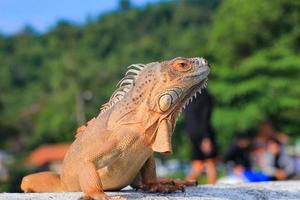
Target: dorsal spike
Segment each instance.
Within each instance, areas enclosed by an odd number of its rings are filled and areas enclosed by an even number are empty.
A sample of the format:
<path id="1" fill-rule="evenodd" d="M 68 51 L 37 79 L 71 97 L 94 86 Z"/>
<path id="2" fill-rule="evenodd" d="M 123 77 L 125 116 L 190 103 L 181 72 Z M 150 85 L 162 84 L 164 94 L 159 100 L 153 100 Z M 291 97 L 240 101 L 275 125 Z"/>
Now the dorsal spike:
<path id="1" fill-rule="evenodd" d="M 115 97 L 118 101 L 122 99 L 123 96 L 121 95 L 116 95 Z"/>
<path id="2" fill-rule="evenodd" d="M 100 109 L 101 110 L 105 110 L 109 108 L 110 107 L 110 103 L 108 102 L 104 104 L 103 104 Z"/>
<path id="3" fill-rule="evenodd" d="M 116 98 L 114 98 L 112 102 L 114 103 L 112 104 L 116 104 L 119 100 Z"/>
<path id="4" fill-rule="evenodd" d="M 123 90 L 125 86 L 122 87 L 118 88 L 112 95 L 110 99 L 111 100 L 117 95 L 122 95 L 123 96 L 127 93 L 124 91 Z"/>
<path id="5" fill-rule="evenodd" d="M 117 96 L 123 96 L 127 93 L 124 91 L 118 91 L 114 94 L 113 98 Z"/>
<path id="6" fill-rule="evenodd" d="M 134 64 L 129 66 L 128 65 L 128 70 L 130 68 L 134 69 L 135 68 L 141 70 L 143 70 L 145 67 L 145 65 L 141 64 Z"/>
<path id="7" fill-rule="evenodd" d="M 129 93 L 130 88 L 126 87 L 122 90 L 127 93 L 128 91 Z"/>
<path id="8" fill-rule="evenodd" d="M 126 72 L 125 76 L 129 75 L 131 73 L 137 75 L 141 72 L 140 71 L 135 69 L 130 69 Z"/>
<path id="9" fill-rule="evenodd" d="M 127 80 L 125 79 L 130 79 L 135 80 L 137 76 L 135 75 L 128 75 L 124 77 L 117 83 L 117 85 L 115 86 L 119 87 L 122 81 Z"/>
<path id="10" fill-rule="evenodd" d="M 134 80 L 130 79 L 124 79 L 120 84 L 121 87 L 128 84 L 133 84 L 134 82 Z"/>

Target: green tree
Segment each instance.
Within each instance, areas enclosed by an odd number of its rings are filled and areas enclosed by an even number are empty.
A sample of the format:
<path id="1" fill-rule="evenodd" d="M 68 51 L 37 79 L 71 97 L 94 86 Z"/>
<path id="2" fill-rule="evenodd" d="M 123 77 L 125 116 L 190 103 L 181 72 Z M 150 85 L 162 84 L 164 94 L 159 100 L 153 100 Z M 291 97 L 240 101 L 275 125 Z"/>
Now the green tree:
<path id="1" fill-rule="evenodd" d="M 299 132 L 298 120 L 299 116 L 299 88 L 298 90 L 300 72 L 299 63 L 299 23 L 295 22 L 300 20 L 299 12 L 300 8 L 299 2 L 290 0 L 280 1 L 249 1 L 246 5 L 244 1 L 236 0 L 227 0 L 222 3 L 215 14 L 209 47 L 209 51 L 215 61 L 215 70 L 213 70 L 214 80 L 211 80 L 210 87 L 214 94 L 217 103 L 217 107 L 214 117 L 214 123 L 220 133 L 226 138 L 231 138 L 234 133 L 244 131 L 249 128 L 257 127 L 258 123 L 265 118 L 271 118 L 275 123 L 279 129 L 292 136 L 296 136 Z M 221 140 L 224 144 L 229 142 Z"/>

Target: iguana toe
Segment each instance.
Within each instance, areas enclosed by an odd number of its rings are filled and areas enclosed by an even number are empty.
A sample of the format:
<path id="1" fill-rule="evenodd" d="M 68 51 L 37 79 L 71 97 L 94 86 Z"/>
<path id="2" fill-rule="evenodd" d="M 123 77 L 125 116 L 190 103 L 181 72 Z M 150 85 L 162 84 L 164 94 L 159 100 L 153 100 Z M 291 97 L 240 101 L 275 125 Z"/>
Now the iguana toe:
<path id="1" fill-rule="evenodd" d="M 141 189 L 144 191 L 154 193 L 156 192 L 161 193 L 172 193 L 177 191 L 180 190 L 183 192 L 185 190 L 184 188 L 185 186 L 181 184 L 172 183 L 170 184 L 154 183 L 150 183 L 152 184 L 145 184 Z"/>
<path id="2" fill-rule="evenodd" d="M 104 194 L 102 195 L 103 194 L 91 197 L 89 196 L 84 196 L 78 199 L 79 200 L 126 200 L 128 199 L 121 196 L 108 196 Z"/>

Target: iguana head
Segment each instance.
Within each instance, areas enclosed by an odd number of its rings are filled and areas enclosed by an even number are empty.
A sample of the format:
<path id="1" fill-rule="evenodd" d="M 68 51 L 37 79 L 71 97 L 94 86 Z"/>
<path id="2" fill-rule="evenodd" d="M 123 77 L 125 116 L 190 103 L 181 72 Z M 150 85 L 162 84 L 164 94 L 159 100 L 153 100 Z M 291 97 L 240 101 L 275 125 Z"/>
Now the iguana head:
<path id="1" fill-rule="evenodd" d="M 146 64 L 147 65 L 139 64 L 131 65 L 125 76 L 120 82 L 120 86 L 115 92 L 108 103 L 104 105 L 103 112 L 108 109 L 114 109 L 113 114 L 114 121 L 123 124 L 143 123 L 143 133 L 145 133 L 145 143 L 155 151 L 165 153 L 172 153 L 171 142 L 171 136 L 175 126 L 177 117 L 181 111 L 201 89 L 205 87 L 207 83 L 207 79 L 210 69 L 207 61 L 201 57 L 189 58 L 178 57 L 171 60 Z"/>
<path id="2" fill-rule="evenodd" d="M 197 58 L 185 58 L 179 57 L 174 59 L 160 63 L 160 68 L 158 73 L 160 74 L 159 78 L 153 83 L 152 89 L 148 97 L 149 109 L 155 112 L 160 113 L 162 117 L 168 117 L 171 115 L 177 116 L 178 112 L 183 108 L 196 96 L 197 92 L 201 92 L 201 89 L 206 86 L 207 82 L 207 78 L 210 70 L 208 63 L 205 59 L 196 57 Z"/>
<path id="3" fill-rule="evenodd" d="M 177 118 L 182 109 L 196 96 L 197 92 L 201 92 L 201 89 L 205 87 L 207 83 L 207 79 L 210 69 L 208 63 L 205 59 L 197 57 L 195 58 L 182 58 L 181 57 L 160 63 L 160 77 L 154 84 L 153 89 L 148 99 L 149 104 L 149 109 L 154 112 L 160 114 L 156 134 L 152 135 L 152 142 L 151 146 L 154 151 L 166 153 L 172 153 L 171 140 L 171 136 L 175 127 Z"/>

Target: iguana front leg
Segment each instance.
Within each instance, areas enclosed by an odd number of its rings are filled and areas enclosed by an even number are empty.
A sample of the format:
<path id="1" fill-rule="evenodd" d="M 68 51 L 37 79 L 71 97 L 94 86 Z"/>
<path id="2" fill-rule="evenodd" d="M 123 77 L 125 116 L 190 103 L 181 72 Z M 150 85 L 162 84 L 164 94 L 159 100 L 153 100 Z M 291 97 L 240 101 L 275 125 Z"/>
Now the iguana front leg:
<path id="1" fill-rule="evenodd" d="M 78 173 L 79 177 L 79 181 L 81 189 L 83 192 L 85 196 L 84 199 L 93 198 L 93 199 L 102 200 L 106 199 L 106 195 L 104 193 L 102 186 L 101 180 L 98 174 L 95 166 L 91 161 L 87 160 L 88 161 L 83 161 L 80 165 L 80 169 L 81 169 Z"/>
<path id="2" fill-rule="evenodd" d="M 170 193 L 179 190 L 183 191 L 185 186 L 192 186 L 196 185 L 195 182 L 185 181 L 181 180 L 165 179 L 158 179 L 156 173 L 156 169 L 154 156 L 152 155 L 145 163 L 140 172 L 135 179 L 131 185 L 133 188 L 140 189 L 150 192 L 155 192 Z"/>
<path id="3" fill-rule="evenodd" d="M 101 143 L 100 145 L 98 141 L 96 141 L 82 152 L 81 153 L 82 162 L 80 164 L 78 173 L 80 186 L 85 196 L 82 198 L 85 199 L 103 200 L 116 199 L 124 200 L 126 199 L 118 196 L 112 197 L 108 197 L 104 192 L 99 174 L 97 173 L 97 169 L 95 163 L 96 162 L 100 159 L 107 155 L 107 153 L 108 153 L 112 152 L 110 151 L 115 148 L 118 142 L 116 139 L 115 141 L 111 141 L 105 144 Z M 114 156 L 109 159 L 114 161 L 114 157 L 116 157 L 119 155 L 114 155 Z M 95 145 L 99 148 L 92 148 L 93 146 L 91 145 Z"/>

